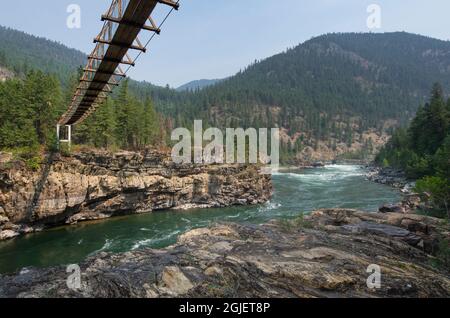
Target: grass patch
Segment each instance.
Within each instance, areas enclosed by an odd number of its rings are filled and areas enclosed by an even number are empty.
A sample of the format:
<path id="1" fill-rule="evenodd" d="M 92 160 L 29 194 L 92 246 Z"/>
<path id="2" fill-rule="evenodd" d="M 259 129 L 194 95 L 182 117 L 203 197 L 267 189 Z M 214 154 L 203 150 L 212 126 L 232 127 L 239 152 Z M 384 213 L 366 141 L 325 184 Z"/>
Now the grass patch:
<path id="1" fill-rule="evenodd" d="M 28 169 L 35 171 L 39 170 L 42 164 L 44 156 L 42 149 L 38 146 L 33 146 L 31 147 L 22 147 L 18 148 L 6 149 L 5 152 L 11 153 L 13 157 L 13 161 L 18 161 L 23 162 Z M 11 162 L 10 164 L 11 168 L 13 166 Z"/>
<path id="2" fill-rule="evenodd" d="M 446 222 L 447 226 L 449 220 L 446 211 L 436 208 L 431 208 L 425 209 L 421 208 L 423 209 L 417 209 L 416 212 L 417 214 L 427 216 L 443 219 L 443 222 Z"/>
<path id="3" fill-rule="evenodd" d="M 445 238 L 439 241 L 438 250 L 436 254 L 436 258 L 432 261 L 432 265 L 437 268 L 442 269 L 449 270 L 450 268 L 450 240 Z"/>
<path id="4" fill-rule="evenodd" d="M 71 148 L 68 143 L 60 143 L 59 147 L 59 151 L 62 156 L 65 157 L 70 157 L 73 152 L 73 147 Z"/>
<path id="5" fill-rule="evenodd" d="M 293 221 L 296 227 L 306 228 L 309 229 L 313 228 L 313 223 L 310 221 L 305 219 L 305 213 L 300 213 Z"/>
<path id="6" fill-rule="evenodd" d="M 42 164 L 42 158 L 39 156 L 34 156 L 30 158 L 25 160 L 25 164 L 28 169 L 34 171 L 38 171 L 40 168 Z"/>
<path id="7" fill-rule="evenodd" d="M 304 229 L 311 229 L 314 227 L 313 222 L 310 221 L 305 219 L 305 213 L 301 212 L 299 215 L 292 219 L 279 219 L 278 224 L 282 230 L 286 231 L 290 231 L 303 228 Z"/>

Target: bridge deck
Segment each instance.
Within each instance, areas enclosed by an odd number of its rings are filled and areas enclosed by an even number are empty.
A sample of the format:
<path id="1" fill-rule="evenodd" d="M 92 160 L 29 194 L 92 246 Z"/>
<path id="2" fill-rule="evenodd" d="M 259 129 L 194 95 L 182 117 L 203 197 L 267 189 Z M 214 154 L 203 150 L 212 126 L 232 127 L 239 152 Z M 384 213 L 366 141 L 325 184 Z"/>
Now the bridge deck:
<path id="1" fill-rule="evenodd" d="M 64 114 L 59 123 L 61 125 L 73 125 L 81 122 L 89 116 L 107 96 L 108 93 L 112 90 L 112 86 L 117 85 L 121 77 L 126 76 L 120 68 L 120 64 L 134 65 L 127 53 L 129 49 L 139 50 L 145 52 L 145 49 L 139 41 L 138 36 L 142 29 L 149 30 L 159 33 L 159 31 L 150 17 L 158 3 L 169 5 L 177 9 L 179 5 L 171 0 L 113 0 L 111 7 L 107 14 L 102 19 L 106 21 L 104 26 L 99 36 L 93 41 L 97 43 L 95 49 L 89 57 L 88 65 L 85 69 L 79 85 L 67 112 Z M 151 27 L 146 25 L 147 21 L 152 23 Z"/>

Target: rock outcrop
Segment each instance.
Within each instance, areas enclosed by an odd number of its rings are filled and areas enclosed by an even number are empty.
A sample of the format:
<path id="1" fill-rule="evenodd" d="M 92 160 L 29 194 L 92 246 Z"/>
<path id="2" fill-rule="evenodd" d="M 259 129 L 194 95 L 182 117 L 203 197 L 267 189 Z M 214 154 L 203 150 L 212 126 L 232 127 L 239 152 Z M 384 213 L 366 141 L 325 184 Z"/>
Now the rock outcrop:
<path id="1" fill-rule="evenodd" d="M 390 168 L 383 168 L 376 166 L 367 166 L 368 171 L 366 175 L 367 179 L 373 182 L 391 186 L 395 188 L 399 189 L 404 193 L 408 194 L 414 186 L 414 183 L 407 179 L 406 174 L 402 171 L 398 169 Z"/>
<path id="2" fill-rule="evenodd" d="M 121 254 L 102 253 L 89 258 L 81 266 L 80 284 L 68 289 L 66 267 L 62 266 L 42 270 L 29 268 L 11 276 L 0 276 L 0 297 L 232 297 L 448 297 L 450 293 L 449 268 L 436 268 L 430 265 L 435 259 L 434 242 L 437 237 L 449 237 L 449 228 L 440 220 L 423 216 L 392 213 L 365 213 L 352 210 L 322 210 L 292 221 L 276 221 L 260 226 L 225 224 L 189 232 L 181 236 L 177 244 L 162 250 L 143 249 Z M 373 270 L 373 264 L 379 266 L 381 279 L 379 288 L 372 289 L 368 287 L 367 281 Z"/>
<path id="3" fill-rule="evenodd" d="M 387 204 L 379 207 L 379 212 L 386 213 L 394 212 L 397 213 L 415 213 L 419 210 L 426 210 L 429 208 L 423 200 L 420 195 L 414 192 L 415 182 L 407 179 L 405 172 L 398 169 L 390 168 L 383 168 L 373 165 L 369 165 L 365 167 L 368 171 L 366 174 L 366 178 L 370 181 L 381 184 L 387 185 L 399 190 L 403 195 L 402 201 L 397 204 Z"/>
<path id="4" fill-rule="evenodd" d="M 0 66 L 0 82 L 5 82 L 7 80 L 14 78 L 14 73 L 4 67 Z"/>
<path id="5" fill-rule="evenodd" d="M 49 159 L 40 171 L 34 172 L 26 169 L 22 163 L 3 160 L 0 171 L 0 240 L 14 237 L 18 235 L 40 230 L 45 227 L 64 224 L 73 224 L 81 221 L 101 219 L 119 215 L 148 212 L 166 209 L 183 209 L 201 207 L 222 207 L 234 205 L 247 205 L 263 203 L 270 199 L 273 190 L 270 176 L 260 174 L 257 167 L 238 165 L 175 165 L 165 153 L 152 152 L 142 153 L 123 152 L 112 155 L 107 153 L 82 153 L 67 157 L 56 156 Z"/>

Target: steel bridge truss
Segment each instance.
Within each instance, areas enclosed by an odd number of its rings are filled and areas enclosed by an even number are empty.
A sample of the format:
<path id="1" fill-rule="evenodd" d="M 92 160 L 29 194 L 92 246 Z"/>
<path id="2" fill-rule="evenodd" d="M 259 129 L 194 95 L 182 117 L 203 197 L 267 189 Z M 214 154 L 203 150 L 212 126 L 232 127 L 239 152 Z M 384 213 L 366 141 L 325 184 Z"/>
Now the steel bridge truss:
<path id="1" fill-rule="evenodd" d="M 100 33 L 94 40 L 95 48 L 88 57 L 88 61 L 67 112 L 63 115 L 58 124 L 58 131 L 61 126 L 69 126 L 81 123 L 93 113 L 106 99 L 112 91 L 114 86 L 118 86 L 120 82 L 126 75 L 121 65 L 134 66 L 135 62 L 129 55 L 128 50 L 134 50 L 145 53 L 147 49 L 140 40 L 138 36 L 141 30 L 146 30 L 160 35 L 161 31 L 151 16 L 158 3 L 169 6 L 178 11 L 179 6 L 178 1 L 170 0 L 113 0 L 109 10 L 102 17 L 104 25 Z"/>

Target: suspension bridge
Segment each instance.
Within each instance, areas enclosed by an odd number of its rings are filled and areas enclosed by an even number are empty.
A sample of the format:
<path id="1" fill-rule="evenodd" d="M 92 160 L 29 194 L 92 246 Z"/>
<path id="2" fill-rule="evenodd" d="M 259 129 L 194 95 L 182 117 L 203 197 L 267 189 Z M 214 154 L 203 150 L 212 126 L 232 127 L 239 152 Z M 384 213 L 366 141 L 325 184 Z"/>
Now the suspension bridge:
<path id="1" fill-rule="evenodd" d="M 168 0 L 113 0 L 109 10 L 101 18 L 104 24 L 99 34 L 94 40 L 95 48 L 88 57 L 88 61 L 67 111 L 61 118 L 57 125 L 57 134 L 59 142 L 71 142 L 72 126 L 81 123 L 93 113 L 104 102 L 115 86 L 119 85 L 121 80 L 126 77 L 128 70 L 135 65 L 136 60 L 146 51 L 148 45 L 156 34 L 160 34 L 162 26 L 173 10 L 178 10 L 180 1 Z M 168 6 L 170 10 L 159 26 L 151 16 L 158 5 Z M 148 42 L 144 45 L 139 38 L 139 34 L 143 30 L 153 33 Z M 137 51 L 138 55 L 134 59 L 129 55 L 130 50 Z M 61 131 L 62 126 L 66 128 L 65 133 Z M 127 67 L 125 71 L 122 67 Z"/>

